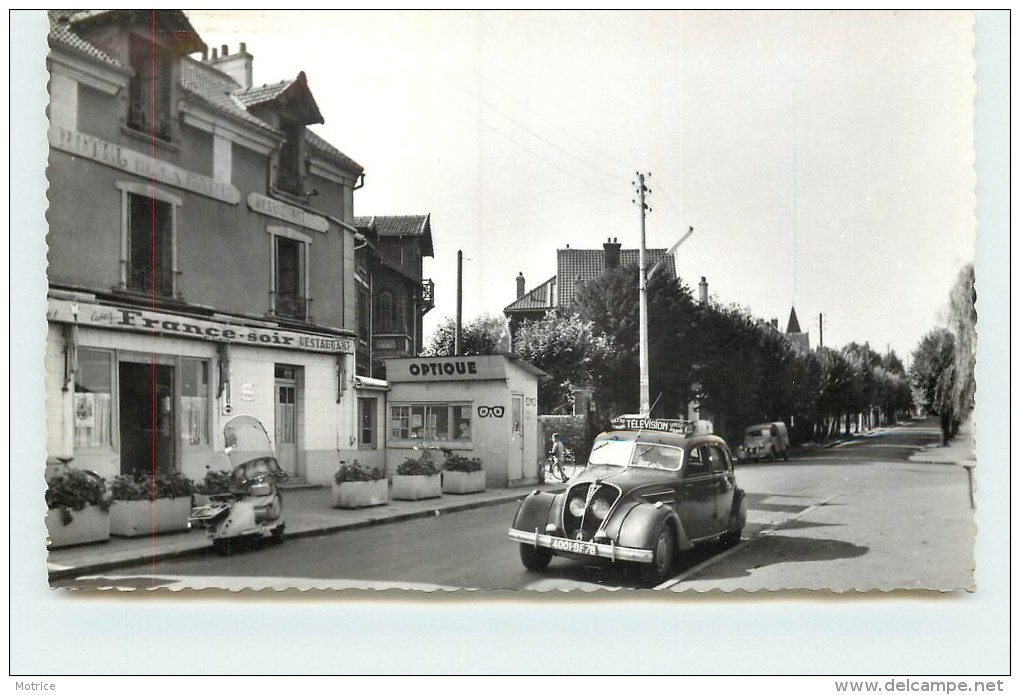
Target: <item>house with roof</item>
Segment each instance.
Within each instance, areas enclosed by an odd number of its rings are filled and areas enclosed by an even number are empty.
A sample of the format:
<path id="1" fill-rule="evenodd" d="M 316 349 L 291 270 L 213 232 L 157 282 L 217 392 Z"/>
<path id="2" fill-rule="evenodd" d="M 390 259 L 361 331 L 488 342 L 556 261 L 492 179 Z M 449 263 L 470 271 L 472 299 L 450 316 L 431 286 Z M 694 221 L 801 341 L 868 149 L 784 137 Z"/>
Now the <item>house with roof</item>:
<path id="1" fill-rule="evenodd" d="M 519 273 L 516 279 L 517 298 L 503 310 L 508 320 L 512 337 L 523 322 L 540 320 L 550 311 L 571 306 L 579 289 L 586 283 L 615 268 L 632 266 L 636 269 L 639 263 L 639 249 L 623 249 L 617 239 L 611 238 L 604 243 L 602 249 L 572 249 L 569 245 L 556 251 L 556 275 L 529 291 L 525 290 L 526 282 L 523 273 Z M 661 260 L 659 272 L 667 273 L 670 278 L 677 278 L 674 256 L 667 254 L 667 249 L 646 249 L 646 265 L 649 269 Z"/>
<path id="2" fill-rule="evenodd" d="M 50 10 L 49 52 L 48 273 L 46 365 L 48 462 L 96 470 L 105 477 L 157 468 L 201 480 L 207 469 L 225 469 L 223 425 L 236 414 L 254 415 L 265 425 L 282 466 L 293 478 L 327 482 L 340 458 L 357 456 L 364 465 L 383 460 L 380 429 L 365 429 L 361 408 L 376 408 L 366 420 L 380 423 L 383 403 L 373 392 L 363 405 L 355 375 L 357 328 L 355 249 L 364 240 L 353 218 L 353 195 L 363 182 L 363 167 L 309 128 L 325 121 L 305 74 L 263 86 L 252 84 L 252 56 L 245 45 L 210 50 L 180 10 Z"/>
<path id="3" fill-rule="evenodd" d="M 435 306 L 433 281 L 423 277 L 423 257 L 434 257 L 430 215 L 354 217 L 353 223 L 364 238 L 357 248 L 355 271 L 357 299 L 357 327 L 356 374 L 374 379 L 386 379 L 385 362 L 386 358 L 413 357 L 420 353 L 423 346 L 423 317 Z"/>

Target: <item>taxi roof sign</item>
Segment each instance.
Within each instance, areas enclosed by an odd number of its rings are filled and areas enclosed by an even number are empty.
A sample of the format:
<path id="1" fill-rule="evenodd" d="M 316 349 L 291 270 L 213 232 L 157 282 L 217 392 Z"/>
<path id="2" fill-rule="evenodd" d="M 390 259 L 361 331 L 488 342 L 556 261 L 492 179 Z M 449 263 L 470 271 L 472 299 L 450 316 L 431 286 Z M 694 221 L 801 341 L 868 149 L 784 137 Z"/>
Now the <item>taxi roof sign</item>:
<path id="1" fill-rule="evenodd" d="M 637 430 L 667 432 L 684 435 L 694 432 L 693 422 L 675 419 L 656 419 L 644 417 L 637 415 L 624 415 L 611 419 L 610 424 L 614 430 Z"/>

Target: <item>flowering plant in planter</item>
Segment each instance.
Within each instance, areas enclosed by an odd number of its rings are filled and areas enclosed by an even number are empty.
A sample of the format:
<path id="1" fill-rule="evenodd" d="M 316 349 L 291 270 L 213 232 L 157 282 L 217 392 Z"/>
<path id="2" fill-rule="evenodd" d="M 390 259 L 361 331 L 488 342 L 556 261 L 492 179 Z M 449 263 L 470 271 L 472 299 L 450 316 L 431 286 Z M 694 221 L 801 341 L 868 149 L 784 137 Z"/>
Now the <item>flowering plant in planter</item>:
<path id="1" fill-rule="evenodd" d="M 88 506 L 94 506 L 105 512 L 109 510 L 111 503 L 104 479 L 91 471 L 69 468 L 68 470 L 50 479 L 45 496 L 48 509 L 60 509 L 61 523 L 67 527 L 73 520 L 72 511 L 81 511 Z"/>
<path id="2" fill-rule="evenodd" d="M 483 466 L 482 462 L 480 458 L 471 458 L 455 454 L 451 454 L 446 457 L 442 470 L 448 471 L 469 472 L 476 472 L 482 470 Z"/>
<path id="3" fill-rule="evenodd" d="M 423 456 L 416 459 L 408 458 L 396 467 L 396 474 L 408 476 L 416 475 L 427 476 L 432 476 L 438 474 L 440 470 L 439 466 L 429 457 Z"/>
<path id="4" fill-rule="evenodd" d="M 231 473 L 228 471 L 208 470 L 203 480 L 195 486 L 195 492 L 204 495 L 222 494 L 229 491 Z"/>
<path id="5" fill-rule="evenodd" d="M 126 501 L 189 497 L 195 492 L 194 482 L 179 472 L 175 471 L 168 473 L 158 473 L 154 476 L 147 473 L 122 474 L 116 477 L 111 484 L 111 491 L 114 499 Z"/>
<path id="6" fill-rule="evenodd" d="M 339 470 L 334 474 L 334 481 L 339 484 L 345 482 L 360 482 L 377 480 L 383 478 L 383 473 L 379 470 L 374 468 L 368 469 L 361 466 L 357 460 L 352 461 L 354 462 L 341 461 Z"/>

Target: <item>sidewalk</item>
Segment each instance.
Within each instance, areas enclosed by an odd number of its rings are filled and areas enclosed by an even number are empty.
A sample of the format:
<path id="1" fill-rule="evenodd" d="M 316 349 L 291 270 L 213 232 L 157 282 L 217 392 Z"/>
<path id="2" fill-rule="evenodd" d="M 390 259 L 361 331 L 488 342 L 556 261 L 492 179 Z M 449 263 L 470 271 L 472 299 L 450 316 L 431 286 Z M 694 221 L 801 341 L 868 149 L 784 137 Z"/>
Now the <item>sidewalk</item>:
<path id="1" fill-rule="evenodd" d="M 974 433 L 973 410 L 961 423 L 957 436 L 950 440 L 946 446 L 942 446 L 940 442 L 932 444 L 911 456 L 911 462 L 953 464 L 971 468 L 976 467 L 976 457 L 974 441 Z"/>
<path id="2" fill-rule="evenodd" d="M 438 498 L 414 501 L 391 500 L 382 506 L 350 510 L 333 508 L 330 487 L 284 490 L 286 539 L 300 538 L 500 504 L 508 504 L 507 525 L 511 524 L 513 511 L 509 503 L 522 499 L 536 489 L 550 491 L 562 490 L 565 486 L 557 482 L 461 495 L 446 494 Z M 56 549 L 49 552 L 47 566 L 50 580 L 59 579 L 102 572 L 119 567 L 211 552 L 211 544 L 202 530 L 193 529 L 184 532 L 134 538 L 111 538 L 108 542 Z"/>

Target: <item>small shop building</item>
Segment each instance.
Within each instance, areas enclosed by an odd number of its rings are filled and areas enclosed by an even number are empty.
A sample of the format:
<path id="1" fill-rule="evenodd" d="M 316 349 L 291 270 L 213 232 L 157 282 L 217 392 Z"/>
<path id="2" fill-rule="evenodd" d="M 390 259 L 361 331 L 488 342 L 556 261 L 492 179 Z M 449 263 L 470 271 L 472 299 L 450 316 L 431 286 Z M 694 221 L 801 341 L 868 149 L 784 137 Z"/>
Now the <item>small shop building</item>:
<path id="1" fill-rule="evenodd" d="M 482 459 L 488 488 L 502 488 L 535 483 L 539 452 L 537 381 L 546 373 L 527 362 L 509 355 L 397 358 L 385 360 L 388 386 L 386 412 L 387 424 L 386 471 L 390 476 L 404 459 L 418 457 L 420 447 L 444 447 L 466 457 Z"/>

